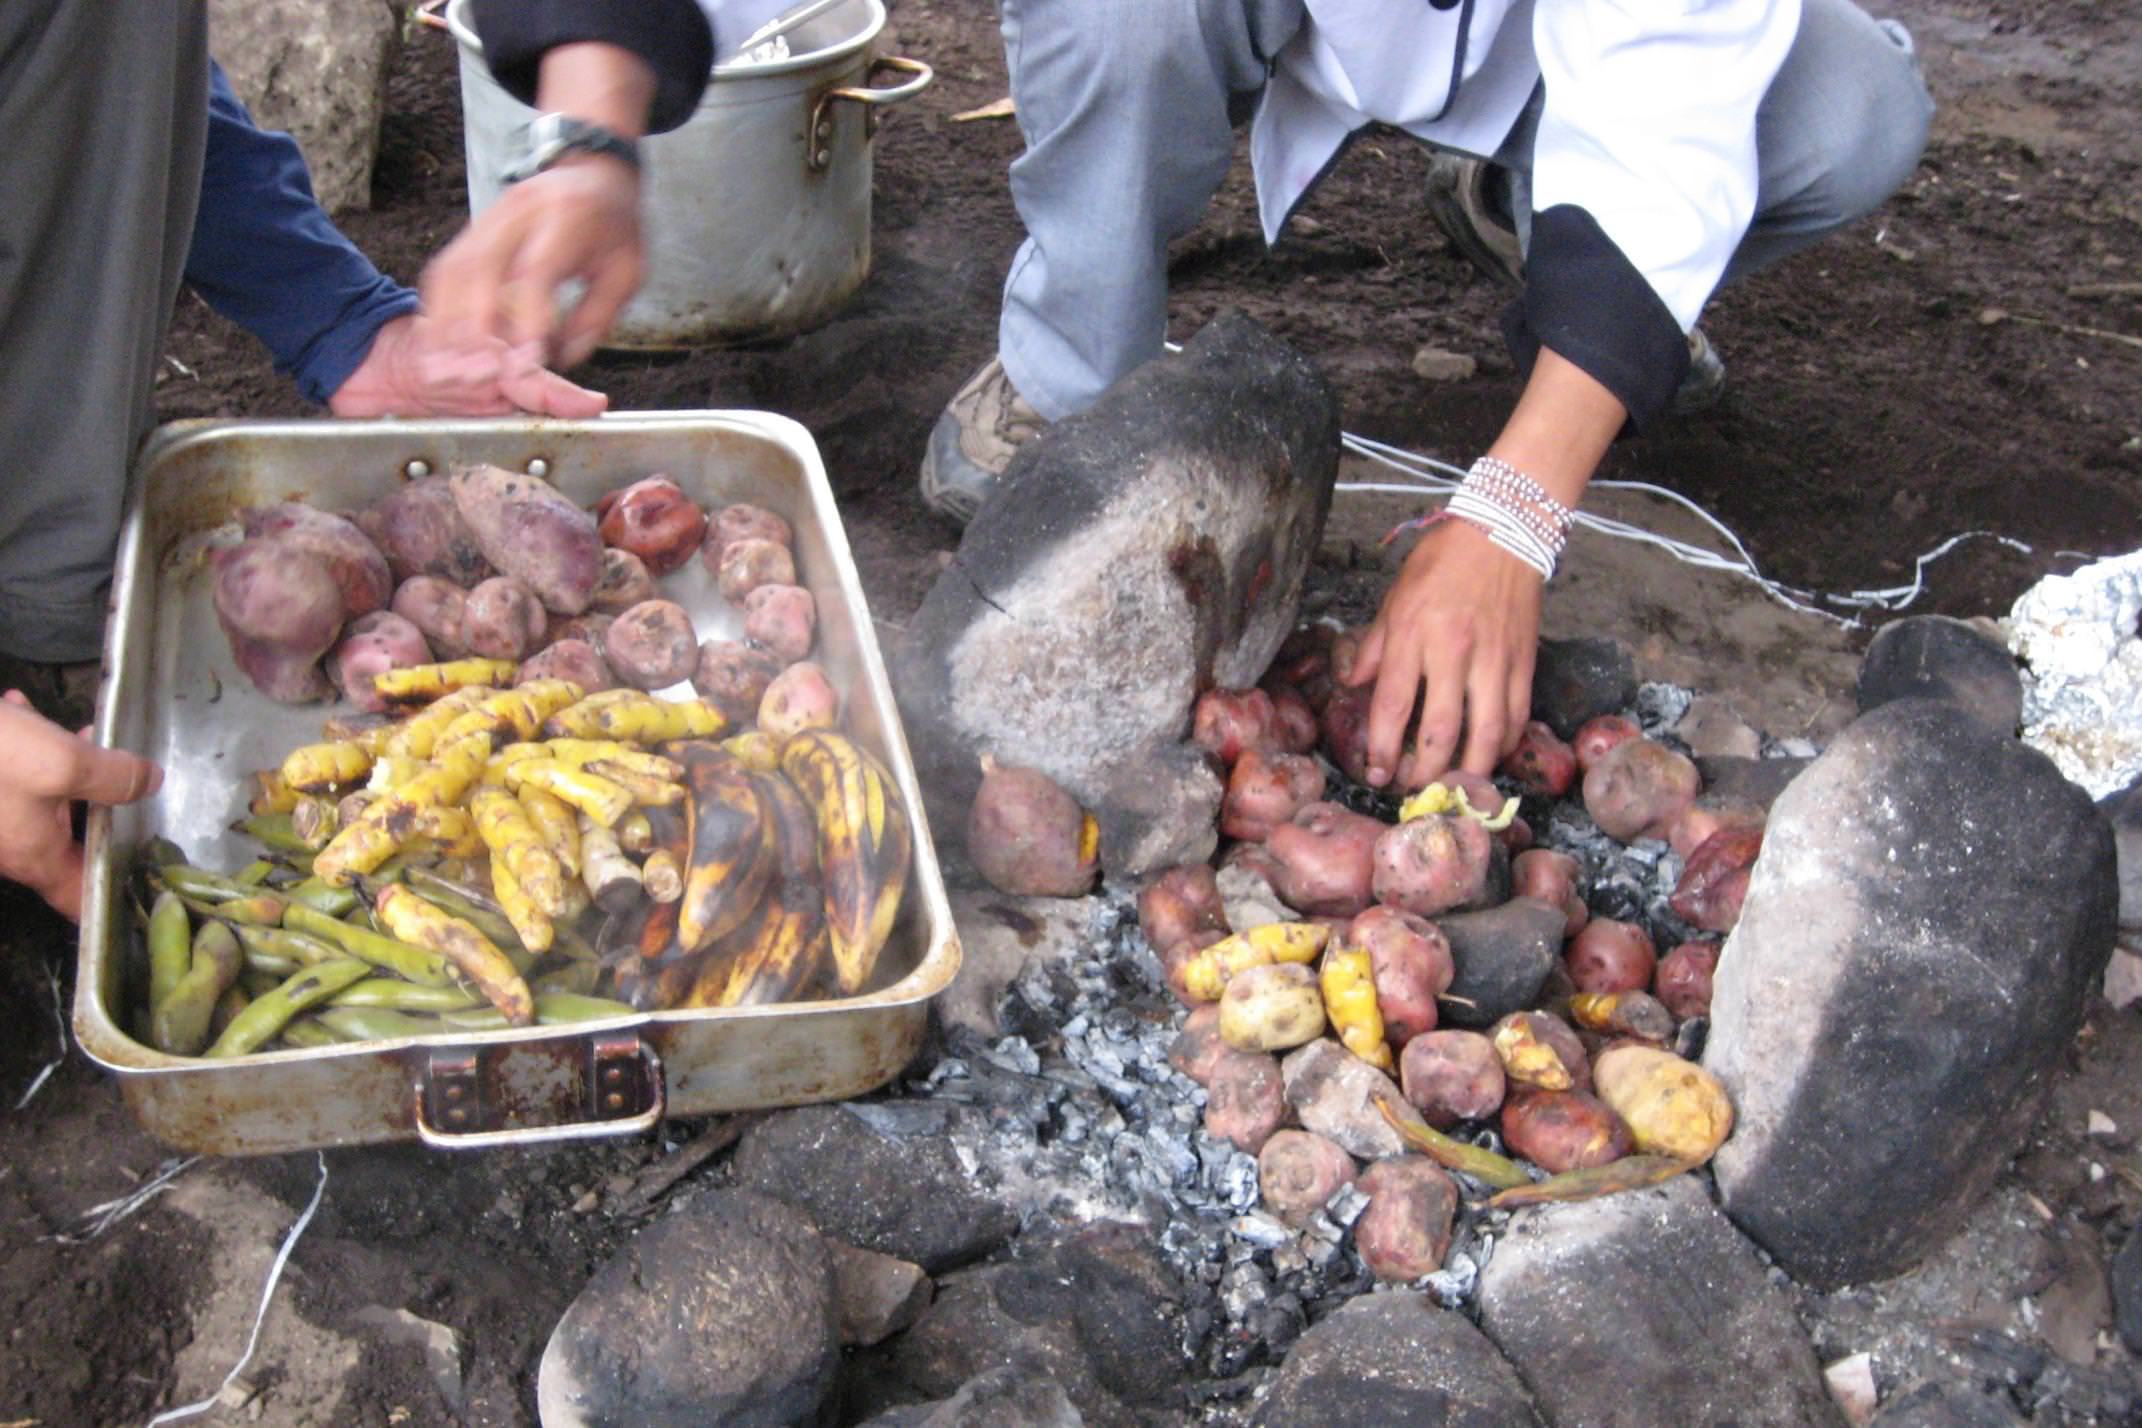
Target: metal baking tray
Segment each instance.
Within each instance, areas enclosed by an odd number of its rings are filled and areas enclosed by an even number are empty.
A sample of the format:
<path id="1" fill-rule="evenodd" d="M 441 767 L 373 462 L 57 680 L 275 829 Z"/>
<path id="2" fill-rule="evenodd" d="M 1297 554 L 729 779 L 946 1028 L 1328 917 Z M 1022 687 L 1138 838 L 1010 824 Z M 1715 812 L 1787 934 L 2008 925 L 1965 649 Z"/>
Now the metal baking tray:
<path id="1" fill-rule="evenodd" d="M 885 1083 L 911 1059 L 924 1033 L 929 1000 L 951 983 L 961 955 L 916 779 L 856 570 L 814 442 L 796 422 L 748 410 L 624 414 L 580 423 L 528 419 L 393 421 L 194 421 L 169 424 L 150 437 L 136 463 L 136 500 L 121 533 L 96 738 L 152 756 L 168 771 L 161 793 L 141 805 L 92 812 L 73 1028 L 85 1052 L 121 1078 L 122 1093 L 145 1130 L 182 1150 L 235 1155 L 415 1138 L 461 1148 L 638 1133 L 669 1117 L 851 1097 Z M 473 461 L 541 474 L 582 504 L 637 477 L 664 471 L 708 507 L 748 500 L 782 513 L 794 526 L 799 577 L 818 601 L 818 657 L 846 698 L 846 728 L 891 769 L 915 827 L 912 876 L 873 990 L 851 998 L 739 1009 L 657 1012 L 580 1025 L 408 1038 L 216 1060 L 167 1056 L 132 1038 L 120 1000 L 128 950 L 138 937 L 124 884 L 132 855 L 146 838 L 168 836 L 204 866 L 237 867 L 254 855 L 228 825 L 243 814 L 251 772 L 316 736 L 329 705 L 286 707 L 262 697 L 236 669 L 214 617 L 207 551 L 237 539 L 239 509 L 292 498 L 341 512 L 367 504 L 400 480 Z M 741 622 L 697 560 L 667 578 L 664 593 L 690 610 L 702 639 L 736 635 Z"/>

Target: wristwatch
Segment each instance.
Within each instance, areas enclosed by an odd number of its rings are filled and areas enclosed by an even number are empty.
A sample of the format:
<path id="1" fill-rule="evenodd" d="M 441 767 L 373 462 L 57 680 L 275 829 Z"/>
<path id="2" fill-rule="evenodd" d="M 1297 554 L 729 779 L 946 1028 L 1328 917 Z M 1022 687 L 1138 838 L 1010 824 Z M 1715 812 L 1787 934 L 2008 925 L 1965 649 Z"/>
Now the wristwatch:
<path id="1" fill-rule="evenodd" d="M 521 182 L 546 170 L 567 154 L 577 152 L 601 154 L 620 159 L 637 171 L 641 167 L 637 142 L 594 123 L 559 113 L 545 113 L 528 122 L 521 130 L 521 148 L 517 157 L 507 164 L 500 177 L 507 184 Z"/>

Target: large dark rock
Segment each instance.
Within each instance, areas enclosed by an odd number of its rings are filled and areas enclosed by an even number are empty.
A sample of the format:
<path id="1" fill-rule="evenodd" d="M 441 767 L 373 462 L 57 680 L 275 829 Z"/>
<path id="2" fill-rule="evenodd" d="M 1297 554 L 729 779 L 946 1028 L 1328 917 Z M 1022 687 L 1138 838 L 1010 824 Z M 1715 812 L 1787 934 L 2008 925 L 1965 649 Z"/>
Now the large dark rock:
<path id="1" fill-rule="evenodd" d="M 2126 788 L 2101 800 L 2099 806 L 2111 824 L 2114 834 L 2119 886 L 2119 925 L 2128 933 L 2142 932 L 2142 780 Z"/>
<path id="2" fill-rule="evenodd" d="M 754 1124 L 746 1133 L 731 1162 L 736 1183 L 803 1208 L 823 1231 L 852 1245 L 915 1262 L 931 1275 L 978 1257 L 1008 1239 L 1019 1227 L 1014 1211 L 975 1187 L 942 1134 L 899 1138 L 882 1134 L 839 1105 L 826 1105 L 780 1112 Z"/>
<path id="3" fill-rule="evenodd" d="M 1790 783 L 1812 763 L 1812 759 L 1796 757 L 1749 758 L 1728 756 L 1713 756 L 1696 758 L 1704 798 L 1745 801 L 1767 810 Z"/>
<path id="4" fill-rule="evenodd" d="M 2002 1394 L 1998 1396 L 1963 1382 L 1926 1383 L 1890 1399 L 1869 1421 L 1868 1428 L 2022 1428 L 2024 1421 Z"/>
<path id="5" fill-rule="evenodd" d="M 714 1191 L 649 1224 L 598 1270 L 555 1328 L 542 1360 L 537 1399 L 545 1428 L 696 1428 L 717 1422 L 732 1428 L 779 1428 L 815 1414 L 839 1361 L 829 1249 L 807 1219 L 785 1204 L 750 1192 Z"/>
<path id="6" fill-rule="evenodd" d="M 401 35 L 396 5 L 380 0 L 208 0 L 215 55 L 235 91 L 263 129 L 287 131 L 303 151 L 314 193 L 328 213 L 370 208 L 371 180 L 386 98 L 386 81 Z"/>
<path id="7" fill-rule="evenodd" d="M 1099 1223 L 1028 1257 L 962 1272 L 942 1280 L 936 1302 L 920 1321 L 891 1344 L 884 1372 L 920 1398 L 944 1398 L 987 1369 L 1008 1365 L 1025 1379 L 1057 1384 L 1088 1423 L 1100 1428 L 1176 1421 L 1184 1373 L 1176 1286 L 1152 1249 L 1152 1234 L 1140 1225 Z"/>
<path id="8" fill-rule="evenodd" d="M 1953 1231 L 2021 1143 L 2059 1057 L 2072 1040 L 2111 951 L 2117 895 L 2110 830 L 2094 807 L 2046 758 L 1943 701 L 1907 700 L 1885 705 L 1853 723 L 1775 803 L 1739 922 L 1719 961 L 1706 1061 L 1734 1098 L 1739 1124 L 1715 1161 L 1725 1211 L 1801 1281 L 1823 1289 L 1890 1276 L 1909 1268 Z"/>
<path id="9" fill-rule="evenodd" d="M 1842 1424 L 1789 1299 L 1714 1205 L 1697 1176 L 1685 1175 L 1650 1189 L 1526 1211 L 1514 1217 L 1480 1275 L 1481 1325 L 1528 1386 L 1548 1422 L 1593 1428 L 1654 1428 L 1658 1425 L 1776 1425 L 1787 1428 Z"/>
<path id="10" fill-rule="evenodd" d="M 1472 1323 L 1458 1313 L 1442 1310 L 1420 1293 L 1396 1290 L 1358 1297 L 1316 1325 L 1291 1350 L 1251 1422 L 1252 1428 L 1395 1428 L 1521 1428 L 1541 1421 L 1518 1374 Z"/>
<path id="11" fill-rule="evenodd" d="M 1445 915 L 1432 920 L 1450 942 L 1455 974 L 1447 995 L 1453 999 L 1440 1003 L 1439 1020 L 1459 1027 L 1486 1027 L 1511 1012 L 1530 1007 L 1560 954 L 1566 917 L 1562 910 L 1525 897 L 1483 910 Z"/>
<path id="12" fill-rule="evenodd" d="M 2129 1227 L 2127 1238 L 2109 1265 L 2108 1281 L 2114 1309 L 2114 1321 L 2120 1337 L 2131 1351 L 2142 1354 L 2142 1220 Z"/>
<path id="13" fill-rule="evenodd" d="M 1615 639 L 1588 637 L 1564 640 L 1541 639 L 1534 673 L 1532 717 L 1548 724 L 1562 739 L 1569 739 L 1586 722 L 1601 715 L 1620 713 L 1634 706 L 1639 684 L 1633 653 Z"/>
<path id="14" fill-rule="evenodd" d="M 1929 615 L 1904 618 L 1882 627 L 1868 647 L 1856 679 L 1856 699 L 1862 713 L 1898 699 L 1925 697 L 1952 703 L 1995 733 L 2014 735 L 2022 720 L 2022 684 L 2014 659 L 2000 641 L 1971 623 L 1944 616 Z"/>
<path id="15" fill-rule="evenodd" d="M 1058 1384 L 1029 1378 L 1014 1367 L 1004 1366 L 977 1375 L 949 1399 L 892 1409 L 867 1420 L 861 1428 L 1083 1428 L 1085 1420 Z"/>
<path id="16" fill-rule="evenodd" d="M 1222 785 L 1201 753 L 1186 744 L 1194 699 L 1204 688 L 1254 685 L 1294 622 L 1304 575 L 1320 538 L 1338 461 L 1337 403 L 1312 365 L 1243 317 L 1223 314 L 1175 355 L 1157 358 L 1121 380 L 1092 409 L 1063 421 L 1021 450 L 909 626 L 896 666 L 907 731 L 938 827 L 961 828 L 979 779 L 979 755 L 1044 770 L 1099 820 L 1102 863 L 1112 876 L 1129 876 L 1211 855 Z"/>

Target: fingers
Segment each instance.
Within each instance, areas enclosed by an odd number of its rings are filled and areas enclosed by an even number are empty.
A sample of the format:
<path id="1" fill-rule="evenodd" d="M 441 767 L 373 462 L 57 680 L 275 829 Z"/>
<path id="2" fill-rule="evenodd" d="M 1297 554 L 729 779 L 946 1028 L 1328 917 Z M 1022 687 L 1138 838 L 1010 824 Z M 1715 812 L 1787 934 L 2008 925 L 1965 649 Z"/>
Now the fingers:
<path id="1" fill-rule="evenodd" d="M 1508 721 L 1500 756 L 1510 754 L 1522 739 L 1526 723 L 1531 717 L 1531 688 L 1536 659 L 1537 646 L 1535 641 L 1520 645 L 1507 676 L 1506 708 L 1508 712 Z"/>
<path id="2" fill-rule="evenodd" d="M 440 324 L 453 348 L 473 349 L 494 334 L 494 315 L 499 311 L 500 292 L 527 225 L 525 209 L 510 192 L 474 221 L 427 265 L 419 281 L 422 310 Z"/>
<path id="3" fill-rule="evenodd" d="M 1443 774 L 1451 766 L 1466 715 L 1466 671 L 1471 651 L 1470 642 L 1458 636 L 1448 636 L 1436 644 L 1426 670 L 1426 690 L 1407 775 L 1408 785 L 1416 787 Z"/>
<path id="4" fill-rule="evenodd" d="M 622 243 L 600 256 L 586 274 L 588 288 L 566 321 L 559 343 L 558 362 L 561 367 L 574 367 L 587 359 L 641 283 L 645 266 L 638 241 Z"/>
<path id="5" fill-rule="evenodd" d="M 23 708 L 31 707 L 28 698 L 18 689 L 11 688 L 0 694 L 0 698 L 13 705 Z"/>
<path id="6" fill-rule="evenodd" d="M 154 793 L 163 781 L 163 769 L 148 760 L 127 751 L 103 748 L 92 744 L 79 744 L 65 796 L 102 804 L 123 804 L 135 802 Z"/>
<path id="7" fill-rule="evenodd" d="M 513 371 L 502 380 L 501 389 L 506 398 L 519 410 L 565 419 L 586 419 L 601 415 L 608 405 L 608 397 L 602 393 L 581 387 L 546 369 L 538 368 L 528 371 Z"/>
<path id="8" fill-rule="evenodd" d="M 1387 784 L 1398 769 L 1404 732 L 1419 694 L 1420 670 L 1416 641 L 1408 639 L 1385 645 L 1370 702 L 1367 732 L 1367 781 L 1372 787 Z"/>
<path id="9" fill-rule="evenodd" d="M 1468 678 L 1465 712 L 1464 750 L 1459 764 L 1470 773 L 1489 775 L 1501 757 L 1510 723 L 1507 701 L 1509 690 L 1503 661 L 1498 658 L 1475 659 Z"/>
<path id="10" fill-rule="evenodd" d="M 1350 687 L 1358 687 L 1374 678 L 1381 665 L 1386 641 L 1387 617 L 1380 615 L 1362 637 L 1347 668 L 1334 671 L 1340 682 Z"/>

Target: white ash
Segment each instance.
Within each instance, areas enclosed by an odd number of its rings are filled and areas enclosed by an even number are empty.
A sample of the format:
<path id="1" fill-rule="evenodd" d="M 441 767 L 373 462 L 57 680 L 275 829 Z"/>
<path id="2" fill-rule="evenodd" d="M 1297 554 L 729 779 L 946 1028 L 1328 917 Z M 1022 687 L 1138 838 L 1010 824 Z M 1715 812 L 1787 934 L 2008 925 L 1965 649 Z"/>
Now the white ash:
<path id="1" fill-rule="evenodd" d="M 1670 732 L 1681 723 L 1694 699 L 1694 690 L 1666 682 L 1645 682 L 1638 687 L 1633 716 L 1644 735 L 1680 746 L 1680 740 Z"/>
<path id="2" fill-rule="evenodd" d="M 1669 902 L 1684 870 L 1683 859 L 1661 840 L 1642 840 L 1624 845 L 1600 830 L 1577 798 L 1570 797 L 1556 803 L 1533 825 L 1540 845 L 1572 855 L 1580 865 L 1579 891 L 1594 914 L 1643 926 L 1661 952 L 1701 934 L 1673 912 Z"/>
<path id="3" fill-rule="evenodd" d="M 2087 565 L 2070 575 L 2045 577 L 2018 598 L 2003 626 L 2010 649 L 2023 666 L 2023 741 L 2051 757 L 2064 775 L 2098 799 L 2121 790 L 2142 774 L 2142 638 L 2138 638 L 2138 617 L 2142 617 L 2142 550 Z"/>

